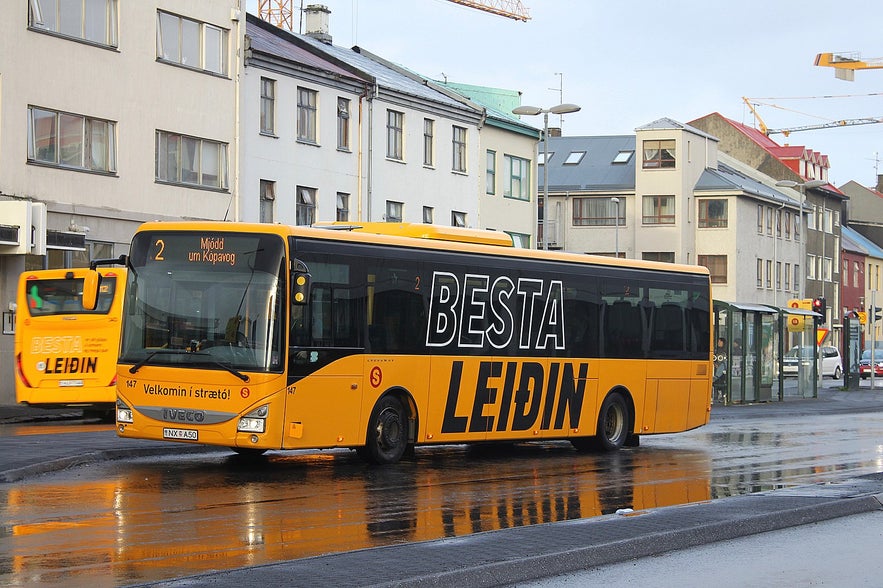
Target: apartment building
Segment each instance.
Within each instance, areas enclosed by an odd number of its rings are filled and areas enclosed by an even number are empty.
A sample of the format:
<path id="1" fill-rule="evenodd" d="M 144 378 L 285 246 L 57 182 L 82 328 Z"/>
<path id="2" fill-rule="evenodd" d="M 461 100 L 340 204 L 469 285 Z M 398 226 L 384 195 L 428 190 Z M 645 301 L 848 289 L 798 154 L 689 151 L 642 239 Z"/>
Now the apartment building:
<path id="1" fill-rule="evenodd" d="M 0 296 L 4 313 L 4 333 L 9 333 L 18 275 L 28 268 L 83 266 L 91 259 L 125 254 L 134 229 L 144 220 L 172 218 L 223 219 L 229 215 L 236 190 L 235 170 L 237 82 L 244 16 L 238 0 L 155 0 L 150 2 L 29 0 L 5 3 L 0 28 L 5 47 L 0 53 L 0 270 Z M 14 403 L 12 335 L 0 335 L 0 403 Z"/>

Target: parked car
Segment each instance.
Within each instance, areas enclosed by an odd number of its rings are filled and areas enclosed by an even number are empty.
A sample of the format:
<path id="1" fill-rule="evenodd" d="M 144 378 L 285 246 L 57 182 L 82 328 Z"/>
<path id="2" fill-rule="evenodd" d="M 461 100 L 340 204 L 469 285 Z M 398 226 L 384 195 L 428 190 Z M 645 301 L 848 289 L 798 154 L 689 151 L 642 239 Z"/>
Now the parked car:
<path id="1" fill-rule="evenodd" d="M 841 379 L 843 371 L 842 361 L 838 348 L 831 346 L 823 346 L 819 348 L 820 370 L 820 376 L 824 377 L 828 376 L 834 379 Z M 795 346 L 786 353 L 782 361 L 782 368 L 784 376 L 796 376 L 798 373 L 798 367 L 800 363 L 804 363 L 805 369 L 811 369 L 811 364 L 813 356 L 811 347 L 803 347 Z"/>
<path id="2" fill-rule="evenodd" d="M 859 373 L 861 378 L 865 379 L 871 376 L 871 349 L 865 349 L 862 354 L 859 363 Z M 874 350 L 874 377 L 883 377 L 883 349 L 878 348 Z"/>

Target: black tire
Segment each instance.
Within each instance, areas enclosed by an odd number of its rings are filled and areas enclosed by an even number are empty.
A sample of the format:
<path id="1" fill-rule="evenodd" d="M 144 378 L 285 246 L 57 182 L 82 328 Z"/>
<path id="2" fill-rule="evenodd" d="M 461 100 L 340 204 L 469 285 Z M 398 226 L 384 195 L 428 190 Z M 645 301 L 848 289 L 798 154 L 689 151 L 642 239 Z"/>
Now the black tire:
<path id="1" fill-rule="evenodd" d="M 399 462 L 407 447 L 408 441 L 407 433 L 408 429 L 407 417 L 403 405 L 395 396 L 387 395 L 379 400 L 375 406 L 369 421 L 365 447 L 358 452 L 361 457 L 372 463 L 381 465 Z"/>
<path id="2" fill-rule="evenodd" d="M 838 365 L 835 369 L 833 376 L 833 379 L 837 380 L 841 379 L 842 375 L 842 373 L 841 369 Z"/>
<path id="3" fill-rule="evenodd" d="M 601 406 L 599 413 L 596 434 L 596 438 L 599 448 L 605 451 L 619 450 L 624 445 L 629 434 L 631 421 L 628 404 L 621 394 L 614 392 L 607 396 Z"/>
<path id="4" fill-rule="evenodd" d="M 629 446 L 639 446 L 639 436 L 630 434 L 631 417 L 627 402 L 621 394 L 614 392 L 606 397 L 600 408 L 595 437 L 577 437 L 570 439 L 571 443 L 580 452 L 597 451 L 612 451 L 617 450 L 629 443 Z"/>

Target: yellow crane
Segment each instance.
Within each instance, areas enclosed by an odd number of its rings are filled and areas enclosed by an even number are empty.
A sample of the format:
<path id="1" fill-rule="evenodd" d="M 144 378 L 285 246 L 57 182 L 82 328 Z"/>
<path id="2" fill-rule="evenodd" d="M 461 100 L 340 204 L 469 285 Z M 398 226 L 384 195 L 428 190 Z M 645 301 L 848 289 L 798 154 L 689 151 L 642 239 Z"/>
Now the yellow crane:
<path id="1" fill-rule="evenodd" d="M 530 19 L 528 10 L 520 0 L 447 0 L 454 3 L 504 17 L 524 22 Z M 293 18 L 294 10 L 292 6 L 293 0 L 258 0 L 258 15 L 262 20 L 289 31 L 294 31 L 294 23 Z"/>
<path id="2" fill-rule="evenodd" d="M 823 53 L 817 54 L 815 61 L 815 65 L 821 67 L 830 67 L 834 68 L 835 78 L 847 81 L 854 81 L 855 70 L 878 69 L 883 69 L 883 58 L 878 58 L 862 59 L 859 53 L 855 52 L 849 53 Z"/>
<path id="3" fill-rule="evenodd" d="M 768 136 L 774 134 L 783 134 L 786 138 L 793 132 L 831 128 L 847 126 L 862 125 L 883 123 L 883 118 L 871 117 L 836 120 L 822 123 L 784 128 L 772 129 L 767 126 L 756 110 L 755 106 L 762 103 L 754 102 L 749 98 L 743 96 L 743 100 L 750 110 L 755 119 L 758 128 L 764 135 Z"/>

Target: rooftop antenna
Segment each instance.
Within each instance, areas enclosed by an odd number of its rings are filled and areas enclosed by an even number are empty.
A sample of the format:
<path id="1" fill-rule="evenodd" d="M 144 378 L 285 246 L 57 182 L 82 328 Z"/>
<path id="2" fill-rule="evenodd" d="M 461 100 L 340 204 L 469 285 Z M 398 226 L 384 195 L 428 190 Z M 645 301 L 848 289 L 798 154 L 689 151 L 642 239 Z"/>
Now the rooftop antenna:
<path id="1" fill-rule="evenodd" d="M 564 102 L 563 97 L 563 73 L 557 72 L 553 74 L 559 77 L 559 88 L 549 88 L 549 90 L 556 91 L 559 93 L 558 103 L 561 104 Z M 559 129 L 561 129 L 561 133 L 563 136 L 563 121 L 564 115 L 559 113 Z"/>

